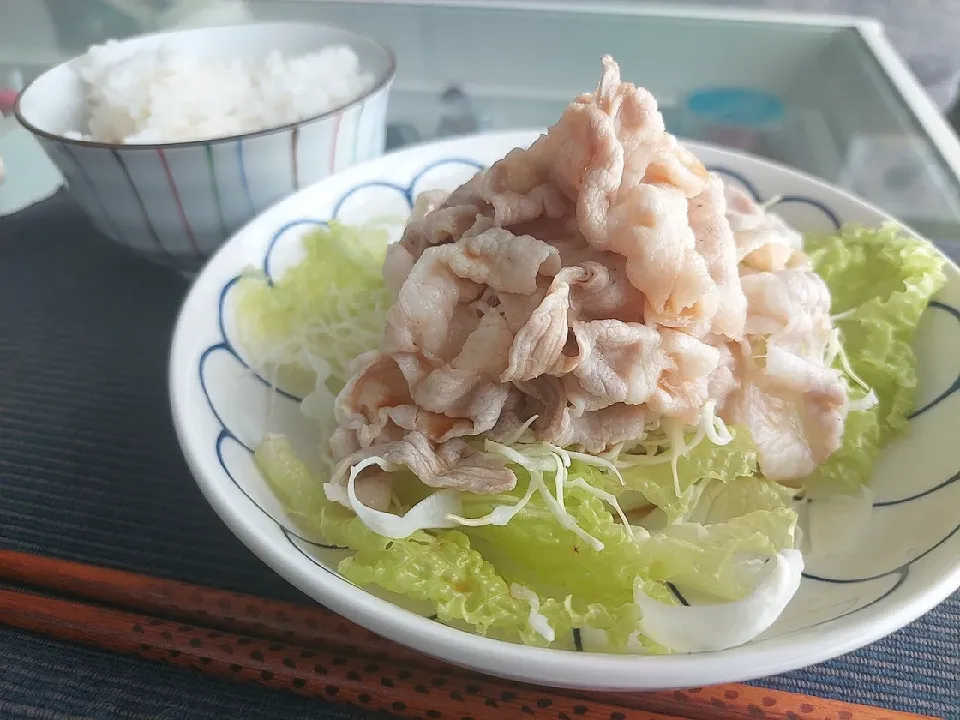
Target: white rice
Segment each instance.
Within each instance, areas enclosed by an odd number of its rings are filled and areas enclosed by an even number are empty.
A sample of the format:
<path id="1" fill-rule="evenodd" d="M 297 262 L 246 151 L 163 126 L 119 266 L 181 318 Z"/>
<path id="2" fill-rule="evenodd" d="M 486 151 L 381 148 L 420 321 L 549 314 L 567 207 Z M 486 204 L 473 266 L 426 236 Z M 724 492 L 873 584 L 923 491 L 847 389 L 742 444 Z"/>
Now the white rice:
<path id="1" fill-rule="evenodd" d="M 241 58 L 199 57 L 161 45 L 156 51 L 131 53 L 120 42 L 112 41 L 91 48 L 76 64 L 87 94 L 87 128 L 69 131 L 65 136 L 112 143 L 161 143 L 209 139 L 253 132 L 297 121 L 341 107 L 373 89 L 374 77 L 362 69 L 356 53 L 348 46 L 332 46 L 314 53 L 285 57 L 275 50 L 264 58 Z"/>

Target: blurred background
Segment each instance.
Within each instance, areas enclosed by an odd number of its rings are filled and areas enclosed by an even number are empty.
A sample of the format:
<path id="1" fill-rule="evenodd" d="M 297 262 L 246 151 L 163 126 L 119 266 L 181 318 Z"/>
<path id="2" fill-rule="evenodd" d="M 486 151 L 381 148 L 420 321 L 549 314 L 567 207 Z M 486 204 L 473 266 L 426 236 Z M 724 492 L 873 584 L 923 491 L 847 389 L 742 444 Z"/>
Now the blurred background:
<path id="1" fill-rule="evenodd" d="M 960 18 L 960 0 L 676 0 L 654 4 L 637 0 L 552 0 L 554 10 L 534 9 L 537 3 L 473 0 L 0 0 L 0 111 L 9 114 L 16 91 L 45 69 L 82 52 L 93 43 L 169 28 L 261 20 L 297 20 L 333 23 L 382 40 L 396 50 L 400 68 L 391 98 L 387 135 L 388 149 L 433 138 L 492 129 L 544 127 L 556 117 L 572 96 L 594 84 L 600 53 L 613 52 L 628 77 L 647 86 L 659 100 L 671 132 L 753 152 L 820 176 L 868 198 L 935 240 L 960 238 L 960 170 L 944 160 L 943 141 L 930 136 L 915 98 L 906 97 L 894 77 L 906 64 L 936 108 L 959 128 L 960 46 L 953 31 Z M 874 18 L 884 25 L 867 27 L 827 16 Z M 27 152 L 27 144 L 7 142 L 1 153 L 7 158 Z M 764 23 L 783 12 L 799 13 L 800 23 Z"/>
<path id="2" fill-rule="evenodd" d="M 46 66 L 64 54 L 76 54 L 107 37 L 120 37 L 177 25 L 229 22 L 257 14 L 258 5 L 272 4 L 270 0 L 243 3 L 238 0 L 46 0 L 26 2 L 22 0 L 0 0 L 0 78 L 16 83 L 19 73 L 28 76 L 39 66 Z M 955 23 L 960 21 L 960 0 L 672 0 L 670 6 L 760 9 L 818 14 L 843 14 L 874 17 L 884 24 L 889 38 L 934 99 L 945 108 L 952 105 L 960 78 L 960 43 L 956 42 Z M 273 4 L 323 4 L 321 0 L 272 0 Z M 560 1 L 587 6 L 612 3 Z M 625 4 L 651 5 L 640 0 L 625 0 Z"/>

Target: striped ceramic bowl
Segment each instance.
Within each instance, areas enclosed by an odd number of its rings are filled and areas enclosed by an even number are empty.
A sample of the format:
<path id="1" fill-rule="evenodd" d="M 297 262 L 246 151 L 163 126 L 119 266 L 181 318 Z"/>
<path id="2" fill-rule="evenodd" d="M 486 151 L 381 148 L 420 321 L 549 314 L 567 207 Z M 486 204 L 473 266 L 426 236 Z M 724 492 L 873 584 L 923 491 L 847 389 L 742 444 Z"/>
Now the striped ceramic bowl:
<path id="1" fill-rule="evenodd" d="M 151 49 L 161 43 L 174 49 L 204 55 L 262 57 L 275 48 L 291 55 L 314 51 L 333 45 L 349 45 L 357 54 L 363 67 L 376 78 L 370 93 L 339 109 L 295 123 L 243 135 L 203 141 L 128 145 L 76 140 L 63 136 L 68 130 L 83 127 L 84 92 L 71 60 L 47 71 L 20 93 L 15 110 L 19 122 L 34 134 L 66 179 L 70 192 L 101 231 L 116 242 L 151 259 L 190 273 L 198 269 L 227 237 L 268 206 L 300 188 L 383 152 L 387 101 L 396 66 L 392 52 L 376 42 L 341 29 L 316 24 L 262 23 L 186 30 L 138 37 L 124 42 L 138 49 Z"/>

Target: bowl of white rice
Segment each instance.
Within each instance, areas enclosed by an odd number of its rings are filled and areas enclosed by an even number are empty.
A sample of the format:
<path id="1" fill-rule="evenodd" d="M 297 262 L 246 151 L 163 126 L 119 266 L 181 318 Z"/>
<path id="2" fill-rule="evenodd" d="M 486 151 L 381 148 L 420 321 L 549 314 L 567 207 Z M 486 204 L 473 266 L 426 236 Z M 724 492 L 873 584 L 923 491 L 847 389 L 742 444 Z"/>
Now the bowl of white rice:
<path id="1" fill-rule="evenodd" d="M 111 239 L 147 257 L 192 274 L 233 232 L 278 200 L 329 175 L 383 153 L 387 102 L 396 67 L 393 52 L 375 41 L 338 28 L 316 24 L 258 23 L 193 29 L 142 36 L 92 47 L 83 55 L 48 70 L 25 88 L 14 106 L 18 121 L 35 136 L 66 179 L 69 190 L 99 229 Z"/>

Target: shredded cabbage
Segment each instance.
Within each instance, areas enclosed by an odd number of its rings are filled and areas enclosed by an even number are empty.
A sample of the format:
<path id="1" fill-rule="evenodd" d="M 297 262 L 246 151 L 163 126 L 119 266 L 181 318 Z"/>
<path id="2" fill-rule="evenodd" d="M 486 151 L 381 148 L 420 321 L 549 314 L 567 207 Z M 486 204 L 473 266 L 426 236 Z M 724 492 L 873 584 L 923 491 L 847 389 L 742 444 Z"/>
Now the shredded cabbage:
<path id="1" fill-rule="evenodd" d="M 523 600 L 529 603 L 530 607 L 528 618 L 529 625 L 545 639 L 548 643 L 552 643 L 555 639 L 556 633 L 548 618 L 543 615 L 540 611 L 540 603 L 539 598 L 535 592 L 517 583 L 511 584 L 511 596 L 519 600 Z"/>
<path id="2" fill-rule="evenodd" d="M 389 517 L 365 507 L 355 514 L 351 482 L 324 490 L 325 479 L 312 475 L 283 438 L 268 435 L 256 451 L 255 460 L 294 523 L 306 536 L 355 550 L 338 568 L 346 578 L 430 603 L 441 621 L 496 637 L 538 645 L 553 644 L 576 626 L 588 637 L 600 633 L 614 649 L 655 652 L 714 649 L 749 640 L 772 623 L 796 590 L 801 566 L 796 492 L 760 477 L 755 448 L 746 430 L 726 427 L 710 406 L 696 429 L 668 423 L 651 427 L 629 447 L 617 447 L 600 457 L 533 442 L 524 426 L 508 443 L 485 442 L 484 451 L 502 455 L 519 480 L 512 491 L 492 496 L 450 491 L 433 494 L 405 478 L 396 484 L 408 513 Z M 854 495 L 858 499 L 829 506 L 870 512 L 862 491 L 883 444 L 905 427 L 917 381 L 911 336 L 928 301 L 943 284 L 942 257 L 928 245 L 890 225 L 879 230 L 848 228 L 834 236 L 809 238 L 806 248 L 832 292 L 834 319 L 840 330 L 827 349 L 827 358 L 849 378 L 852 399 L 842 446 L 805 481 L 804 497 Z M 243 279 L 237 313 L 244 340 L 258 364 L 296 370 L 312 393 L 303 408 L 311 417 L 325 417 L 323 405 L 345 383 L 351 358 L 375 346 L 390 299 L 379 274 L 387 238 L 378 232 L 332 225 L 305 237 L 305 258 L 273 286 L 256 274 Z M 830 524 L 830 515 L 821 513 L 809 526 Z M 692 596 L 697 607 L 682 607 Z"/>
<path id="3" fill-rule="evenodd" d="M 462 510 L 458 491 L 448 489 L 435 491 L 419 502 L 402 515 L 377 510 L 364 505 L 357 496 L 355 487 L 357 477 L 365 468 L 376 465 L 386 472 L 396 471 L 396 467 L 376 455 L 354 465 L 351 469 L 346 489 L 341 485 L 330 482 L 323 486 L 328 499 L 351 508 L 357 515 L 364 525 L 379 535 L 393 539 L 407 538 L 419 530 L 453 527 L 456 523 L 452 518 Z"/>
<path id="4" fill-rule="evenodd" d="M 447 516 L 459 525 L 470 527 L 481 527 L 486 525 L 503 526 L 510 522 L 529 502 L 538 488 L 535 483 L 529 483 L 525 494 L 518 501 L 494 507 L 488 514 L 477 518 L 465 518 L 461 516 L 452 514 Z"/>

